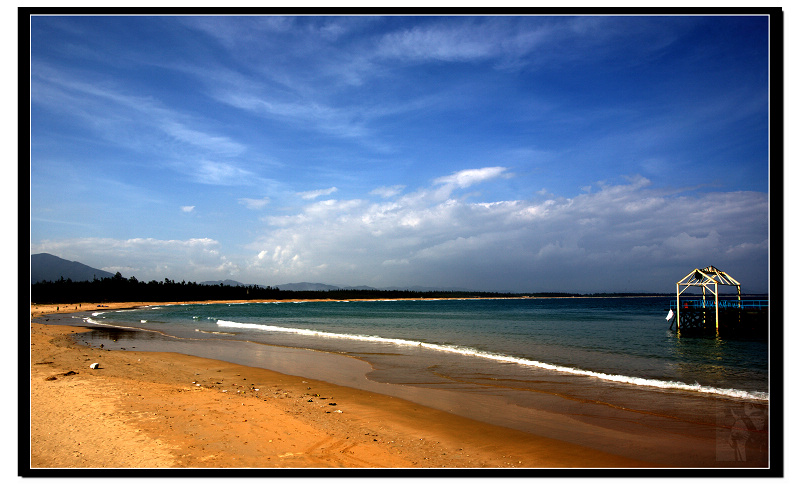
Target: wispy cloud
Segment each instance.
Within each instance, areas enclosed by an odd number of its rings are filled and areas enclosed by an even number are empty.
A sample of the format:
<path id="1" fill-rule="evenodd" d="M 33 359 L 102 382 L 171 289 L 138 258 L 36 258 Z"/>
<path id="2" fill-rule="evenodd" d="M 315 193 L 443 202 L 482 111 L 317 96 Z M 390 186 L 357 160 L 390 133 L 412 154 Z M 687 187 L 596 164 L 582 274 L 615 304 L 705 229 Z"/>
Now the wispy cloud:
<path id="1" fill-rule="evenodd" d="M 329 188 L 303 192 L 297 193 L 301 198 L 305 200 L 312 200 L 317 198 L 321 196 L 327 196 L 339 190 L 335 187 L 331 187 Z"/>
<path id="2" fill-rule="evenodd" d="M 401 193 L 405 187 L 405 185 L 395 185 L 393 186 L 383 186 L 370 191 L 370 194 L 377 195 L 382 197 L 387 198 L 394 196 Z"/>
<path id="3" fill-rule="evenodd" d="M 466 188 L 481 182 L 502 176 L 508 170 L 503 167 L 487 167 L 476 169 L 470 169 L 459 171 L 448 176 L 441 177 L 434 180 L 436 184 L 452 185 L 459 188 Z"/>
<path id="4" fill-rule="evenodd" d="M 477 62 L 492 61 L 495 69 L 517 70 L 531 64 L 541 65 L 543 60 L 551 61 L 557 57 L 562 58 L 561 62 L 570 62 L 585 56 L 586 51 L 601 52 L 619 43 L 620 31 L 615 27 L 615 20 L 601 17 L 542 17 L 525 18 L 505 17 L 466 17 L 444 22 L 432 21 L 394 30 L 384 35 L 380 40 L 375 51 L 375 57 L 418 63 L 435 61 L 456 62 Z M 643 36 L 657 29 L 639 31 L 637 36 Z"/>
<path id="5" fill-rule="evenodd" d="M 89 128 L 98 138 L 143 154 L 152 155 L 162 163 L 167 163 L 180 172 L 207 184 L 229 184 L 229 180 L 238 180 L 245 176 L 251 176 L 250 172 L 233 164 L 215 162 L 209 159 L 235 157 L 246 151 L 246 146 L 225 135 L 199 129 L 196 117 L 176 111 L 150 96 L 132 95 L 101 81 L 87 82 L 68 70 L 55 68 L 38 62 L 32 78 L 32 102 L 53 111 L 68 112 Z"/>
<path id="6" fill-rule="evenodd" d="M 262 209 L 272 201 L 269 197 L 264 197 L 262 198 L 239 198 L 238 202 L 242 204 L 248 208 L 257 210 Z"/>
<path id="7" fill-rule="evenodd" d="M 489 57 L 495 54 L 499 44 L 491 40 L 497 36 L 495 32 L 491 32 L 491 38 L 487 41 L 485 34 L 478 30 L 444 24 L 437 24 L 430 26 L 416 26 L 408 29 L 390 33 L 382 38 L 377 50 L 380 56 L 405 59 L 428 60 L 432 59 L 452 61 L 471 60 Z"/>
<path id="8" fill-rule="evenodd" d="M 194 164 L 184 166 L 185 172 L 194 176 L 197 181 L 205 184 L 220 185 L 247 184 L 254 177 L 251 172 L 225 162 L 219 162 L 207 160 L 201 160 Z"/>
<path id="9" fill-rule="evenodd" d="M 228 137 L 216 135 L 188 128 L 184 124 L 169 120 L 165 120 L 161 126 L 164 132 L 182 142 L 219 155 L 226 155 L 233 156 L 241 154 L 246 148 L 243 144 L 233 141 Z"/>
<path id="10" fill-rule="evenodd" d="M 188 206 L 182 206 L 181 209 L 182 212 L 189 213 L 195 210 L 195 205 L 190 205 Z"/>

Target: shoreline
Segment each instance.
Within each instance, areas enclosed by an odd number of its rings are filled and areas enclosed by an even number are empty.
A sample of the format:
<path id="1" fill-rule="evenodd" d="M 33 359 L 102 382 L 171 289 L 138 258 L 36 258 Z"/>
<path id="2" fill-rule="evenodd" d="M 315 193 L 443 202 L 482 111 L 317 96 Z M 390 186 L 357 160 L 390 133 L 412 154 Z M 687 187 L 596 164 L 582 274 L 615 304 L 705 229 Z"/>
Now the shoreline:
<path id="1" fill-rule="evenodd" d="M 31 469 L 64 468 L 385 468 L 393 469 L 490 468 L 640 468 L 657 467 L 654 463 L 627 458 L 568 442 L 477 421 L 395 397 L 258 368 L 177 353 L 109 351 L 78 345 L 70 335 L 88 329 L 35 323 L 36 317 L 53 313 L 175 304 L 127 302 L 104 305 L 31 305 Z M 93 361 L 100 364 L 97 370 L 88 368 Z"/>
<path id="2" fill-rule="evenodd" d="M 43 304 L 31 303 L 31 316 L 35 317 L 52 313 L 70 311 L 107 310 L 128 309 L 149 306 L 190 305 L 215 304 L 268 303 L 326 302 L 369 302 L 392 301 L 442 301 L 451 300 L 455 301 L 476 300 L 515 300 L 520 299 L 533 300 L 540 299 L 544 300 L 563 299 L 585 299 L 596 298 L 600 299 L 617 298 L 621 299 L 628 298 L 671 298 L 670 294 L 661 295 L 637 295 L 633 297 L 611 295 L 607 296 L 547 296 L 473 297 L 409 297 L 387 298 L 357 298 L 335 299 L 331 298 L 307 299 L 266 299 L 210 300 L 136 302 L 111 302 L 107 305 L 102 305 L 65 303 Z M 69 310 L 61 311 L 51 310 L 62 305 Z M 42 311 L 37 309 L 42 306 Z"/>

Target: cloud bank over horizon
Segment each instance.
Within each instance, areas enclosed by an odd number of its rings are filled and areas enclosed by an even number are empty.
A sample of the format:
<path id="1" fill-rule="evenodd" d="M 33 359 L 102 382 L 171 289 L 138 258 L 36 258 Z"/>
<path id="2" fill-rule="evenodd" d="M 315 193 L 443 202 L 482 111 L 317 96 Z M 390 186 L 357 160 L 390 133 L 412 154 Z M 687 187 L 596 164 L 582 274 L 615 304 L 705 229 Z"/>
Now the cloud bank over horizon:
<path id="1" fill-rule="evenodd" d="M 696 194 L 656 188 L 643 176 L 633 176 L 618 184 L 598 183 L 575 197 L 486 202 L 473 199 L 481 181 L 502 178 L 509 170 L 496 167 L 466 170 L 436 179 L 428 187 L 380 201 L 368 198 L 347 200 L 321 199 L 305 205 L 297 214 L 261 217 L 266 230 L 245 247 L 253 252 L 233 258 L 223 253 L 218 239 L 198 238 L 183 241 L 147 239 L 118 240 L 99 238 L 41 242 L 31 252 L 48 252 L 68 258 L 87 255 L 98 259 L 101 269 L 143 279 L 164 279 L 196 281 L 230 278 L 247 283 L 273 285 L 303 280 L 344 285 L 366 284 L 378 287 L 424 286 L 519 292 L 556 291 L 596 292 L 615 291 L 670 292 L 676 280 L 695 267 L 719 266 L 741 281 L 748 292 L 765 292 L 767 284 L 760 280 L 768 257 L 767 225 L 768 195 L 745 191 Z M 576 288 L 575 277 L 582 277 L 581 286 Z"/>

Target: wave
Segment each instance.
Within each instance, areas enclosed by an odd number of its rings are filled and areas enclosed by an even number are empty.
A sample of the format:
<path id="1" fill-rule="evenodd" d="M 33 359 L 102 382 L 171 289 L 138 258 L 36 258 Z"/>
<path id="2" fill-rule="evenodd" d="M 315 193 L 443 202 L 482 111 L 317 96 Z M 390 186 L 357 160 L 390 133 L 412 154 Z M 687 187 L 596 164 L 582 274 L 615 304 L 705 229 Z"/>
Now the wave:
<path id="1" fill-rule="evenodd" d="M 99 321 L 90 317 L 84 317 L 83 319 L 86 323 L 100 326 L 109 327 L 117 329 L 126 329 L 138 331 L 159 332 L 159 331 L 152 330 L 138 327 L 133 327 L 117 325 L 112 323 Z M 140 323 L 147 323 L 147 320 L 141 320 Z M 101 318 L 99 319 L 105 320 L 105 318 Z"/>
<path id="2" fill-rule="evenodd" d="M 124 329 L 126 330 L 141 331 L 159 333 L 159 331 L 148 329 L 141 327 L 133 327 L 117 325 L 112 323 L 99 321 L 90 317 L 84 317 L 83 319 L 86 323 L 90 324 L 118 329 Z M 141 321 L 142 324 L 146 323 L 146 321 Z M 101 320 L 105 320 L 105 318 L 100 318 Z"/>
<path id="3" fill-rule="evenodd" d="M 200 332 L 208 334 L 225 335 L 231 336 L 235 336 L 237 334 L 235 333 L 219 331 L 212 331 L 199 329 L 195 329 L 195 332 Z"/>
<path id="4" fill-rule="evenodd" d="M 349 334 L 334 333 L 322 331 L 229 321 L 219 319 L 216 324 L 221 327 L 259 330 L 345 340 L 385 343 L 401 346 L 417 347 L 444 352 L 487 359 L 504 363 L 510 363 L 575 375 L 592 377 L 601 380 L 662 389 L 676 389 L 743 399 L 769 401 L 769 395 L 763 392 L 749 392 L 741 389 L 723 388 L 704 386 L 698 383 L 693 384 L 677 381 L 668 381 L 615 374 L 609 374 L 583 369 L 552 364 L 505 354 L 499 354 L 462 346 L 441 344 L 369 335 Z"/>

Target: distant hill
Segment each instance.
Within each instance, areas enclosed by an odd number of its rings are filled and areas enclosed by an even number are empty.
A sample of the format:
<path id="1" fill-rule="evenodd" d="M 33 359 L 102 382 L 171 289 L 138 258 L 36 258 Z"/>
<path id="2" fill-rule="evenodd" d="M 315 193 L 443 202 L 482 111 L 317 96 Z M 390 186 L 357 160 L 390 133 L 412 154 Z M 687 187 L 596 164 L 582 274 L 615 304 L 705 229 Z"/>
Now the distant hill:
<path id="1" fill-rule="evenodd" d="M 31 284 L 43 281 L 57 281 L 62 278 L 74 281 L 91 281 L 95 278 L 99 279 L 113 277 L 113 274 L 99 269 L 94 268 L 76 261 L 69 261 L 48 253 L 31 254 Z"/>

